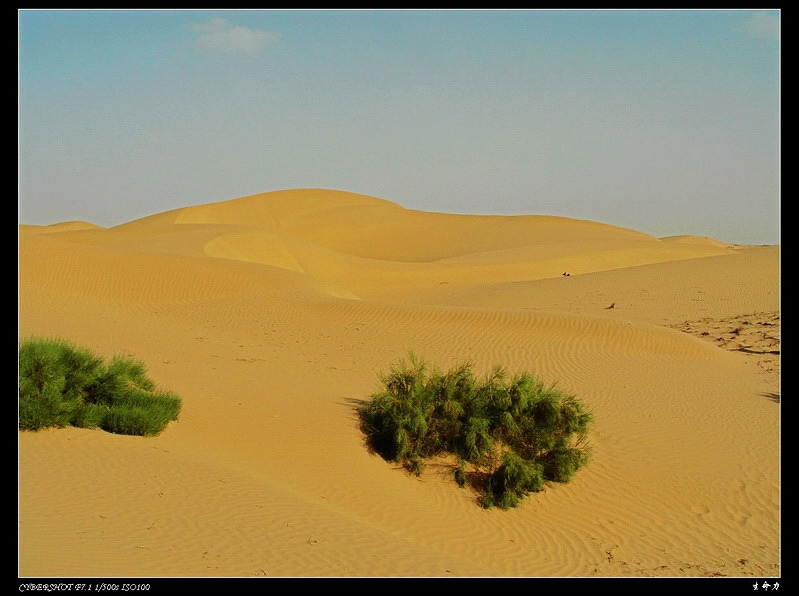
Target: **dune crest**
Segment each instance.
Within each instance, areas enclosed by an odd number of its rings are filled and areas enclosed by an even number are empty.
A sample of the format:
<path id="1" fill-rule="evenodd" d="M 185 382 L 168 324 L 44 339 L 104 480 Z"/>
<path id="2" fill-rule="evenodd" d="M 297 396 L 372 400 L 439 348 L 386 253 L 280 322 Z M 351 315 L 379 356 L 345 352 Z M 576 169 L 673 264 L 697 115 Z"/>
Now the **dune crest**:
<path id="1" fill-rule="evenodd" d="M 103 229 L 102 227 L 88 222 L 80 221 L 72 221 L 46 225 L 20 225 L 19 227 L 21 232 L 28 233 L 56 233 L 80 230 L 92 230 Z"/>
<path id="2" fill-rule="evenodd" d="M 301 189 L 272 192 L 159 213 L 111 228 L 73 222 L 51 226 L 20 226 L 19 335 L 62 336 L 105 356 L 130 355 L 144 361 L 155 383 L 183 396 L 182 417 L 158 436 L 147 440 L 73 428 L 20 434 L 19 574 L 32 577 L 263 576 L 483 576 L 517 577 L 574 576 L 780 576 L 779 377 L 779 247 L 742 247 L 692 235 L 660 239 L 632 230 L 588 221 L 546 216 L 471 216 L 415 211 L 379 198 L 333 190 Z M 470 360 L 480 375 L 498 364 L 510 372 L 532 372 L 585 402 L 595 417 L 592 461 L 567 485 L 549 486 L 512 511 L 484 511 L 473 493 L 451 483 L 449 463 L 437 462 L 416 479 L 366 450 L 353 408 L 378 388 L 378 374 L 411 349 L 442 368 Z"/>
<path id="3" fill-rule="evenodd" d="M 394 210 L 402 210 L 399 205 L 378 198 L 342 191 L 322 189 L 298 189 L 291 190 L 267 192 L 210 204 L 187 207 L 179 210 L 175 223 L 227 223 L 249 225 L 271 229 L 279 229 L 291 223 L 296 218 L 305 217 L 309 214 L 341 209 L 353 206 L 362 207 L 383 207 Z"/>
<path id="4" fill-rule="evenodd" d="M 670 236 L 661 238 L 662 242 L 667 242 L 681 244 L 703 245 L 723 248 L 734 248 L 736 245 L 721 242 L 717 240 L 703 236 L 689 235 L 679 235 L 675 236 Z"/>

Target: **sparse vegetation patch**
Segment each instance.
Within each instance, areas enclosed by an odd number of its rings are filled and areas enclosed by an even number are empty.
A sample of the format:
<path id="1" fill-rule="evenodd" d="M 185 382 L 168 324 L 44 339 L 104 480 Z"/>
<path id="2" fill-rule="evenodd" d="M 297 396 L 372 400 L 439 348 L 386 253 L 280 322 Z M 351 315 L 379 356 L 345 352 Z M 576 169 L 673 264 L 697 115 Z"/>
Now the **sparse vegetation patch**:
<path id="1" fill-rule="evenodd" d="M 112 433 L 149 436 L 160 433 L 169 422 L 177 419 L 181 408 L 181 399 L 172 393 L 157 390 L 147 376 L 143 363 L 127 358 L 117 357 L 106 363 L 86 349 L 79 348 L 64 340 L 34 338 L 23 342 L 19 348 L 19 429 L 33 431 L 49 427 L 76 426 L 86 428 L 100 428 Z"/>
<path id="2" fill-rule="evenodd" d="M 510 376 L 499 366 L 482 381 L 475 376 L 469 362 L 444 373 L 430 369 L 425 362 L 411 354 L 408 360 L 402 360 L 380 377 L 383 388 L 359 407 L 359 414 L 369 447 L 388 461 L 399 463 L 410 472 L 420 476 L 427 459 L 436 456 L 454 456 L 453 477 L 460 487 L 470 486 L 478 491 L 481 506 L 506 509 L 517 506 L 525 495 L 542 490 L 546 482 L 568 482 L 577 470 L 587 463 L 589 452 L 585 437 L 593 417 L 578 399 L 559 391 L 530 374 Z"/>

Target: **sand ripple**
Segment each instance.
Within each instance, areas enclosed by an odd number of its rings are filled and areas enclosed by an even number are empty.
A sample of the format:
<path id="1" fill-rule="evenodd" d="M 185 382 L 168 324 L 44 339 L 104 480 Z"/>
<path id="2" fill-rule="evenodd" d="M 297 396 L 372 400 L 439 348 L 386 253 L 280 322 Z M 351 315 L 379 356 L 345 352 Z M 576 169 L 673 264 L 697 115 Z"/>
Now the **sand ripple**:
<path id="1" fill-rule="evenodd" d="M 109 229 L 78 223 L 20 229 L 20 335 L 61 335 L 105 355 L 128 354 L 145 361 L 156 383 L 184 396 L 182 417 L 156 438 L 142 439 L 74 428 L 20 434 L 19 574 L 27 576 L 772 576 L 780 573 L 779 247 L 737 247 L 697 236 L 660 239 L 604 224 L 547 217 L 472 217 L 411 211 L 381 199 L 333 191 L 303 190 L 271 193 L 163 213 Z M 551 485 L 510 512 L 486 511 L 475 504 L 476 495 L 451 483 L 449 461 L 434 462 L 416 479 L 366 450 L 353 408 L 377 389 L 377 374 L 411 349 L 442 368 L 470 359 L 479 373 L 501 364 L 510 372 L 530 371 L 583 399 L 595 415 L 592 462 L 567 485 Z"/>

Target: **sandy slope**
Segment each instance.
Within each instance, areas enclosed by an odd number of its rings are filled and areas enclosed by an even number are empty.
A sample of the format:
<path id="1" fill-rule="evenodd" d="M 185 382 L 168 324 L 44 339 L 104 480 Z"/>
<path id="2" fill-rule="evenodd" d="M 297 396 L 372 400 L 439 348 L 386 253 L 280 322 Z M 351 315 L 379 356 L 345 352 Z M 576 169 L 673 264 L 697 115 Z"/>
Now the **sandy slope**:
<path id="1" fill-rule="evenodd" d="M 380 199 L 333 191 L 299 190 L 271 193 L 162 213 L 111 229 L 82 224 L 20 227 L 20 335 L 61 335 L 106 355 L 129 354 L 145 361 L 154 381 L 184 396 L 184 414 L 159 437 L 146 439 L 71 428 L 19 434 L 19 573 L 24 576 L 489 576 L 778 575 L 780 571 L 779 388 L 776 365 L 764 368 L 759 359 L 779 352 L 779 248 L 737 247 L 698 237 L 657 238 L 604 224 L 549 217 L 481 217 L 414 212 Z M 509 512 L 481 510 L 472 494 L 449 481 L 445 467 L 430 466 L 421 479 L 411 477 L 366 451 L 352 408 L 377 388 L 377 373 L 411 349 L 443 367 L 471 358 L 481 372 L 499 363 L 511 371 L 531 370 L 584 400 L 595 414 L 592 461 L 570 484 L 551 486 Z M 737 329 L 738 344 L 716 340 Z"/>

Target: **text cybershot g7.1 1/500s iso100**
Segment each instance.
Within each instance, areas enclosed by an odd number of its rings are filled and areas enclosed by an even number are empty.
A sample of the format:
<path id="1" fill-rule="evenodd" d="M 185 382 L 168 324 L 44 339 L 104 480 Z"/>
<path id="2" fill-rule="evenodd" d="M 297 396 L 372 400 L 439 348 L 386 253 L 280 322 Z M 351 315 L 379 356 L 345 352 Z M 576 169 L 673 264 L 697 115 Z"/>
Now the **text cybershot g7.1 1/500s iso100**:
<path id="1" fill-rule="evenodd" d="M 79 583 L 61 582 L 32 582 L 28 583 L 21 583 L 18 588 L 20 592 L 85 592 L 89 591 L 102 592 L 106 591 L 121 592 L 146 591 L 150 589 L 150 583 L 124 583 L 102 582 Z"/>

